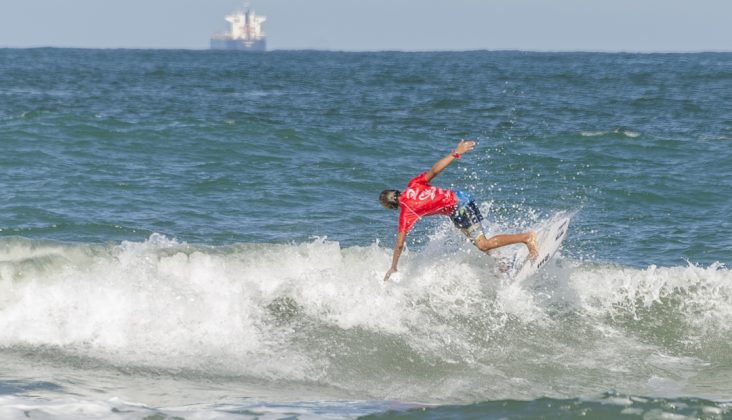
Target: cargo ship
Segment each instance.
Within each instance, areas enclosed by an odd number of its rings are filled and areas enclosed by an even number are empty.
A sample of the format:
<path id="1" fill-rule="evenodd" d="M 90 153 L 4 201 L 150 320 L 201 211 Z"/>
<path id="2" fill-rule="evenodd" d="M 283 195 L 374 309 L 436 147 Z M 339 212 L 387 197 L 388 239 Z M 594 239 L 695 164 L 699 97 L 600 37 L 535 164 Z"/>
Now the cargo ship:
<path id="1" fill-rule="evenodd" d="M 266 38 L 264 33 L 261 28 L 262 23 L 266 21 L 266 17 L 257 15 L 247 5 L 243 10 L 231 13 L 224 18 L 230 25 L 230 31 L 225 33 L 216 34 L 211 37 L 210 42 L 210 48 L 217 50 L 261 51 L 266 51 Z"/>

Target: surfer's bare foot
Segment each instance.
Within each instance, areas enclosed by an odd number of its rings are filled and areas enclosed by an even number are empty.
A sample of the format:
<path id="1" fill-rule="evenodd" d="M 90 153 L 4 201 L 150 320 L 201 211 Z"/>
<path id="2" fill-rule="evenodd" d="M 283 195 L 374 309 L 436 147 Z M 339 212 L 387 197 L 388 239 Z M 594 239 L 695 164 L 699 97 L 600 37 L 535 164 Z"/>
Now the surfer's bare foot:
<path id="1" fill-rule="evenodd" d="M 532 231 L 527 234 L 529 234 L 529 238 L 525 243 L 528 249 L 529 253 L 529 259 L 533 260 L 534 259 L 538 256 L 538 253 L 536 241 L 536 231 Z"/>

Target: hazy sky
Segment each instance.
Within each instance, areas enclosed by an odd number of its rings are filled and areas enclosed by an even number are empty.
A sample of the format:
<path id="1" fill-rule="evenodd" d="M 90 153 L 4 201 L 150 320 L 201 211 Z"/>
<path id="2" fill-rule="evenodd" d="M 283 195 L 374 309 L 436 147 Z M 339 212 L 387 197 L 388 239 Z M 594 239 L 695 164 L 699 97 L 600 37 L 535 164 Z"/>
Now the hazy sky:
<path id="1" fill-rule="evenodd" d="M 454 50 L 487 49 L 625 51 L 732 51 L 732 0 L 399 0 L 252 0 L 252 8 L 269 19 L 264 25 L 270 49 L 391 50 Z M 123 48 L 208 48 L 209 36 L 228 28 L 223 16 L 242 5 L 240 0 L 0 0 L 0 47 L 33 47 L 37 46 Z"/>

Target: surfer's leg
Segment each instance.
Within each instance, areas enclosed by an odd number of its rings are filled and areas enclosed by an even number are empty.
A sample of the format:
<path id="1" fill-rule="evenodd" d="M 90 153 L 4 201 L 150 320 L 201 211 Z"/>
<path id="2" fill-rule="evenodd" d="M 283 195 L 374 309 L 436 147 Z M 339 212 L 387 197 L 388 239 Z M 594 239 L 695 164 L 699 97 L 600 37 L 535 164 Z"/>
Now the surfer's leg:
<path id="1" fill-rule="evenodd" d="M 497 235 L 487 238 L 485 236 L 481 236 L 474 241 L 474 244 L 482 251 L 487 252 L 493 249 L 509 245 L 521 243 L 525 244 L 529 251 L 529 258 L 535 258 L 538 254 L 536 246 L 536 232 L 530 230 L 530 232 L 515 234 L 503 234 Z"/>
<path id="2" fill-rule="evenodd" d="M 456 196 L 459 200 L 455 211 L 451 216 L 453 223 L 481 250 L 487 253 L 493 249 L 512 244 L 522 243 L 526 245 L 529 251 L 529 258 L 535 258 L 538 254 L 536 246 L 536 232 L 532 231 L 519 234 L 508 234 L 496 235 L 490 238 L 486 238 L 481 222 L 483 218 L 477 206 L 470 195 L 456 190 Z"/>

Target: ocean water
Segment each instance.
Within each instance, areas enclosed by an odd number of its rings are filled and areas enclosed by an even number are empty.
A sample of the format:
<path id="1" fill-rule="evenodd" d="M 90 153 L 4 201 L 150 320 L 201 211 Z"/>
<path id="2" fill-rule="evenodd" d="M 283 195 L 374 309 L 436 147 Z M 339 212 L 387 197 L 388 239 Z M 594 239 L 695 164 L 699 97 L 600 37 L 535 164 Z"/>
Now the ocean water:
<path id="1" fill-rule="evenodd" d="M 732 160 L 732 54 L 623 54 L 506 52 L 406 53 L 271 52 L 258 55 L 203 51 L 0 49 L 0 418 L 224 418 L 732 418 Z M 376 199 L 383 188 L 399 188 L 452 149 L 460 138 L 477 139 L 477 147 L 434 180 L 435 185 L 469 191 L 477 198 L 490 233 L 521 231 L 563 210 L 574 215 L 561 253 L 539 274 L 518 285 L 496 273 L 496 260 L 477 251 L 443 217 L 424 218 L 411 231 L 397 280 L 383 284 L 396 231 L 397 212 L 381 209 Z"/>

